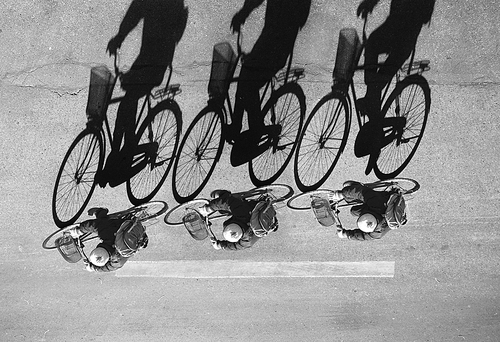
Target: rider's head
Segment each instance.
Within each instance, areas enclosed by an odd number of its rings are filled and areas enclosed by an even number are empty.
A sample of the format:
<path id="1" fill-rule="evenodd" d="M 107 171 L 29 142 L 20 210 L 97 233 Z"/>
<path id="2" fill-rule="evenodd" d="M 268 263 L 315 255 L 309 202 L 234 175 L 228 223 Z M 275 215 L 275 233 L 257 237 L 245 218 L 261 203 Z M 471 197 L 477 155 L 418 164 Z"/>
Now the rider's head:
<path id="1" fill-rule="evenodd" d="M 110 257 L 110 253 L 104 244 L 101 243 L 92 251 L 89 257 L 89 261 L 94 265 L 99 267 L 103 266 L 109 261 Z"/>
<path id="2" fill-rule="evenodd" d="M 378 226 L 378 222 L 377 218 L 373 214 L 369 212 L 366 212 L 359 216 L 359 217 L 357 221 L 357 225 L 359 229 L 366 233 L 370 233 L 374 231 L 377 227 Z"/>
<path id="3" fill-rule="evenodd" d="M 230 242 L 236 242 L 240 240 L 243 235 L 243 230 L 240 224 L 237 223 L 233 221 L 232 222 L 226 223 L 224 225 L 223 231 L 223 235 L 224 239 Z"/>

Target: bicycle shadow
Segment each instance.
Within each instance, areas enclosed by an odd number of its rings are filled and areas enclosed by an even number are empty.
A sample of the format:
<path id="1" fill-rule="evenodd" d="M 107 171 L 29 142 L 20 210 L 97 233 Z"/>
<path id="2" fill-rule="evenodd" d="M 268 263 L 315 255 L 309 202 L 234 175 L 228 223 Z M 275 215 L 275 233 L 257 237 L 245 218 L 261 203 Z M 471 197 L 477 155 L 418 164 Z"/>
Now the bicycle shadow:
<path id="1" fill-rule="evenodd" d="M 259 142 L 266 133 L 264 118 L 261 112 L 261 100 L 259 90 L 280 70 L 284 68 L 288 59 L 292 55 L 296 39 L 299 32 L 305 24 L 309 15 L 312 0 L 267 0 L 263 29 L 252 49 L 243 59 L 239 76 L 234 110 L 231 127 L 229 128 L 230 134 L 234 136 L 236 151 L 231 153 L 231 164 L 235 167 L 248 162 L 262 153 Z M 246 1 L 241 10 L 234 15 L 231 26 L 237 31 L 252 11 L 262 4 L 264 0 L 250 2 Z M 243 114 L 246 110 L 248 117 L 249 130 L 240 133 Z"/>
<path id="2" fill-rule="evenodd" d="M 177 44 L 181 40 L 187 24 L 188 10 L 183 0 L 133 0 L 128 9 L 120 25 L 117 35 L 112 38 L 108 44 L 107 50 L 111 54 L 117 51 L 126 37 L 141 21 L 143 22 L 141 46 L 139 54 L 128 72 L 124 73 L 121 77 L 121 86 L 125 93 L 118 107 L 110 154 L 107 159 L 103 174 L 111 187 L 116 186 L 130 179 L 140 167 L 130 167 L 134 157 L 137 153 L 144 153 L 144 148 L 137 150 L 138 139 L 135 135 L 137 122 L 136 115 L 140 98 L 150 93 L 153 88 L 159 86 L 163 81 L 167 69 L 171 66 Z"/>
<path id="3" fill-rule="evenodd" d="M 369 120 L 357 134 L 355 146 L 355 155 L 360 158 L 369 154 L 372 150 L 377 149 L 383 144 L 384 136 L 383 128 L 388 125 L 381 116 L 383 111 L 382 104 L 383 92 L 389 84 L 398 71 L 409 58 L 416 47 L 417 40 L 423 26 L 430 23 L 434 9 L 435 0 L 426 0 L 408 1 L 392 0 L 389 14 L 385 21 L 371 33 L 365 43 L 364 52 L 365 65 L 364 80 L 367 87 L 365 97 L 358 99 L 357 106 L 362 114 L 368 116 Z M 360 4 L 357 11 L 358 16 L 364 17 L 373 10 L 378 1 L 363 0 Z M 388 55 L 384 63 L 380 64 L 378 60 L 380 54 Z M 368 165 L 365 174 L 369 173 L 374 165 Z M 376 162 L 376 158 L 372 158 L 372 163 Z"/>

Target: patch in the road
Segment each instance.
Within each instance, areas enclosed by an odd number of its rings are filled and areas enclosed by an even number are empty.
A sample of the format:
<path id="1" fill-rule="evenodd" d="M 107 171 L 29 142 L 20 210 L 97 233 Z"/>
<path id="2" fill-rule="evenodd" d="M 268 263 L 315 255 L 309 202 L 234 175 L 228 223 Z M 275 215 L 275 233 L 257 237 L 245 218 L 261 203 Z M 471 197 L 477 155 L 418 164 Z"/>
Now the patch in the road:
<path id="1" fill-rule="evenodd" d="M 177 261 L 129 261 L 119 270 L 115 273 L 117 277 L 149 277 L 172 278 L 256 278 L 289 277 L 371 277 L 394 277 L 395 261 L 338 262 L 334 261 L 324 262 L 307 261 L 285 262 L 260 262 L 225 260 L 208 261 L 202 260 L 182 260 Z"/>

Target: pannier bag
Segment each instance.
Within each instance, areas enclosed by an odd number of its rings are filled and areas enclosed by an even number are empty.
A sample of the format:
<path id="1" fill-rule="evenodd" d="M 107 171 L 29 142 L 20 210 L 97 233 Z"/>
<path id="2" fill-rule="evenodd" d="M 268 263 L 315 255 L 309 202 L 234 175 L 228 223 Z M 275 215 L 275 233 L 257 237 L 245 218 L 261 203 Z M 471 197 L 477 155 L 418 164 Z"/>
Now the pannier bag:
<path id="1" fill-rule="evenodd" d="M 335 62 L 335 66 L 333 72 L 333 79 L 336 81 L 341 81 L 345 82 L 351 78 L 353 74 L 355 65 L 354 64 L 358 61 L 361 50 L 361 44 L 357 32 L 355 28 L 343 28 L 340 32 Z"/>
<path id="2" fill-rule="evenodd" d="M 191 211 L 183 217 L 183 221 L 184 225 L 192 237 L 197 240 L 203 240 L 207 238 L 208 232 L 205 221 L 203 219 L 200 214 L 195 211 Z"/>
<path id="3" fill-rule="evenodd" d="M 111 95 L 113 85 L 114 85 L 115 76 L 111 72 L 106 66 L 97 66 L 91 68 L 90 84 L 86 112 L 88 120 L 102 120 L 103 116 L 107 109 L 108 102 Z"/>
<path id="4" fill-rule="evenodd" d="M 235 66 L 237 58 L 229 42 L 223 42 L 215 45 L 213 51 L 210 79 L 208 87 L 208 90 L 210 97 L 224 97 L 228 90 L 231 78 L 232 78 L 235 70 Z"/>
<path id="5" fill-rule="evenodd" d="M 254 208 L 251 214 L 250 222 L 250 226 L 254 233 L 258 237 L 264 237 L 270 232 L 277 230 L 278 226 L 278 222 L 276 216 L 276 212 L 272 203 L 270 199 L 259 201 Z"/>
<path id="6" fill-rule="evenodd" d="M 313 210 L 315 216 L 318 222 L 323 226 L 332 226 L 335 222 L 334 216 L 328 200 L 326 198 L 318 197 L 314 197 L 311 202 L 311 206 Z"/>
<path id="7" fill-rule="evenodd" d="M 80 251 L 76 245 L 73 239 L 69 233 L 65 233 L 63 236 L 56 239 L 55 244 L 58 250 L 62 256 L 67 262 L 71 263 L 75 263 L 82 259 L 82 256 Z"/>

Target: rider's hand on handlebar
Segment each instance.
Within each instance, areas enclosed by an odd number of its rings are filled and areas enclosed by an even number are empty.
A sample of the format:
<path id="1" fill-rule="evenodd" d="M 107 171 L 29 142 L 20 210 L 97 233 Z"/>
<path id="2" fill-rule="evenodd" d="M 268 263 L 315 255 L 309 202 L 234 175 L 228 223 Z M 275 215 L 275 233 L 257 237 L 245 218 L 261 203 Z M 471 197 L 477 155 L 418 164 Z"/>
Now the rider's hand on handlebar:
<path id="1" fill-rule="evenodd" d="M 240 32 L 241 28 L 241 25 L 243 25 L 246 19 L 243 13 L 241 12 L 237 12 L 233 17 L 232 22 L 231 20 L 231 25 L 230 27 L 233 33 Z"/>
<path id="2" fill-rule="evenodd" d="M 108 43 L 106 51 L 108 52 L 111 57 L 111 55 L 115 55 L 117 54 L 117 50 L 120 49 L 121 46 L 123 41 L 122 40 L 119 36 L 114 36 L 116 37 L 111 38 L 109 42 Z"/>
<path id="3" fill-rule="evenodd" d="M 216 238 L 212 237 L 210 237 L 210 240 L 214 249 L 219 250 L 221 249 L 221 247 L 220 243 Z"/>
<path id="4" fill-rule="evenodd" d="M 369 13 L 370 14 L 372 12 L 375 6 L 379 0 L 363 0 L 359 5 L 357 11 L 357 16 L 366 19 Z"/>
<path id="5" fill-rule="evenodd" d="M 83 262 L 85 266 L 85 269 L 89 272 L 93 272 L 93 269 L 91 263 L 87 260 L 89 259 L 83 259 Z"/>

